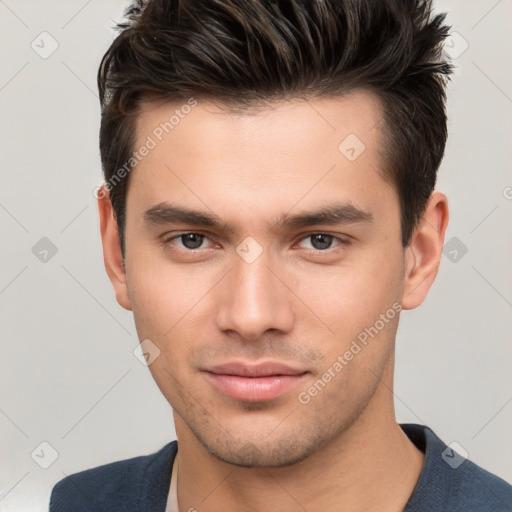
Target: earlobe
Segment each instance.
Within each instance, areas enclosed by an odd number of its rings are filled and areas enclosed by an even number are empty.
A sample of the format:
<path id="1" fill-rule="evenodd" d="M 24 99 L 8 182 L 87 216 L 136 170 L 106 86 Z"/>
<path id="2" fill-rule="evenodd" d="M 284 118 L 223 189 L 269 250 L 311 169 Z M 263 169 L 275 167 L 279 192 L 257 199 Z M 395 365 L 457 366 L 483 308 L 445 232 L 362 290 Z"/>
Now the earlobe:
<path id="1" fill-rule="evenodd" d="M 111 202 L 109 193 L 104 185 L 98 196 L 98 206 L 100 222 L 100 227 L 103 249 L 105 269 L 114 289 L 118 303 L 124 308 L 128 310 L 132 310 L 127 285 L 126 276 L 120 244 L 118 228 Z"/>
<path id="2" fill-rule="evenodd" d="M 445 234 L 449 217 L 447 196 L 435 190 L 431 195 L 424 213 L 421 219 L 413 233 L 411 241 L 405 252 L 405 283 L 402 304 L 403 309 L 413 309 L 419 306 L 425 299 L 436 277 L 442 255 Z"/>

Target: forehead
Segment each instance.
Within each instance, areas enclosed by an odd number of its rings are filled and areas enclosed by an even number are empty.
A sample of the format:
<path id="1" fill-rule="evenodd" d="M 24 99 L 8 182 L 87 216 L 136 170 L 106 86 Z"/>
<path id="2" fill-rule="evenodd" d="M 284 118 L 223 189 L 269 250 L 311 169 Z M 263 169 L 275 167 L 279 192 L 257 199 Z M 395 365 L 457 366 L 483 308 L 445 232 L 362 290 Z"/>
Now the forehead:
<path id="1" fill-rule="evenodd" d="M 380 100 L 375 94 L 364 90 L 359 90 L 334 98 L 295 98 L 279 101 L 270 101 L 263 105 L 235 109 L 205 100 L 190 99 L 168 103 L 155 100 L 143 103 L 136 122 L 137 143 L 142 144 L 148 135 L 153 136 L 159 144 L 164 139 L 172 138 L 176 141 L 194 144 L 210 152 L 216 148 L 220 152 L 226 144 L 238 145 L 238 149 L 244 149 L 244 142 L 250 142 L 253 149 L 265 147 L 265 142 L 272 142 L 272 151 L 265 152 L 270 155 L 277 149 L 276 143 L 283 145 L 289 142 L 296 152 L 300 149 L 296 144 L 300 141 L 308 141 L 315 144 L 320 143 L 337 147 L 336 142 L 351 134 L 357 135 L 370 145 L 379 134 L 378 128 L 383 117 Z M 307 143 L 302 149 L 309 151 L 311 149 Z"/>
<path id="2" fill-rule="evenodd" d="M 266 212 L 273 215 L 291 208 L 300 201 L 305 206 L 309 203 L 318 205 L 324 199 L 342 201 L 366 210 L 386 194 L 395 194 L 384 178 L 382 152 L 382 109 L 377 96 L 365 91 L 357 91 L 341 97 L 326 99 L 295 99 L 271 103 L 264 107 L 237 112 L 201 99 L 162 104 L 155 101 L 146 103 L 137 118 L 135 151 L 151 146 L 132 172 L 128 194 L 146 208 L 170 200 L 216 211 L 221 204 L 226 208 L 230 206 L 252 210 L 253 214 Z"/>

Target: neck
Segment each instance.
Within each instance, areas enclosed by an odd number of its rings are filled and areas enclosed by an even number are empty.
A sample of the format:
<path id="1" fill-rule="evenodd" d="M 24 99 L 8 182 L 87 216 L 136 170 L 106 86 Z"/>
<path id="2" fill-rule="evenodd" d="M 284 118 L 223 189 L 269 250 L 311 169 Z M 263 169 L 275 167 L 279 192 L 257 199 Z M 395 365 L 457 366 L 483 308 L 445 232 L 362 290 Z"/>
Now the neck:
<path id="1" fill-rule="evenodd" d="M 178 500 L 181 511 L 196 510 L 202 512 L 221 510 L 225 512 L 243 512 L 275 509 L 284 512 L 300 510 L 331 512 L 349 511 L 354 512 L 399 512 L 403 510 L 418 480 L 423 464 L 423 455 L 407 437 L 395 420 L 392 391 L 382 381 L 369 404 L 357 419 L 335 439 L 301 462 L 285 467 L 240 467 L 223 462 L 206 451 L 177 415 L 176 422 L 179 443 L 178 458 L 179 467 Z"/>

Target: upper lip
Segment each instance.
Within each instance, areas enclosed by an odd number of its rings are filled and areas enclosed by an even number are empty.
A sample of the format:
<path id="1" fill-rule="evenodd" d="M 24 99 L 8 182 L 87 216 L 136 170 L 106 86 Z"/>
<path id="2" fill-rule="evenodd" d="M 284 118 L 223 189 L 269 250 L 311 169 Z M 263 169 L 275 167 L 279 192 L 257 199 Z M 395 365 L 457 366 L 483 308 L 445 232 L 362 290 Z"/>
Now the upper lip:
<path id="1" fill-rule="evenodd" d="M 287 375 L 291 376 L 305 374 L 306 370 L 295 368 L 286 364 L 272 361 L 253 364 L 255 363 L 237 362 L 230 362 L 208 367 L 204 371 L 221 375 L 229 375 L 247 377 L 263 377 L 281 375 Z"/>

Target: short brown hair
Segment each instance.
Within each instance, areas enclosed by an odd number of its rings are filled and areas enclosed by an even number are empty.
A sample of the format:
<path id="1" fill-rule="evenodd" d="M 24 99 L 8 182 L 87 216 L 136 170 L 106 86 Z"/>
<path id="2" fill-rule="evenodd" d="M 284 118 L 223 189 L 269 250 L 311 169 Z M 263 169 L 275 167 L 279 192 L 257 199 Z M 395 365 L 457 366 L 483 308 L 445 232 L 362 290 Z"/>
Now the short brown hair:
<path id="1" fill-rule="evenodd" d="M 400 198 L 402 243 L 405 248 L 435 186 L 437 171 L 443 157 L 447 135 L 445 103 L 445 87 L 452 68 L 442 52 L 443 41 L 450 29 L 444 24 L 445 14 L 433 15 L 431 0 L 175 0 L 139 0 L 126 11 L 126 22 L 117 25 L 121 31 L 102 59 L 98 74 L 98 83 L 102 112 L 100 135 L 101 160 L 118 226 L 123 254 L 126 195 L 130 173 L 115 181 L 117 171 L 126 165 L 133 153 L 137 110 L 143 100 L 150 96 L 167 101 L 185 100 L 190 97 L 214 101 L 232 109 L 241 109 L 275 100 L 297 97 L 311 98 L 336 97 L 359 88 L 369 89 L 379 97 L 384 110 L 386 153 L 386 177 L 395 185 Z"/>

